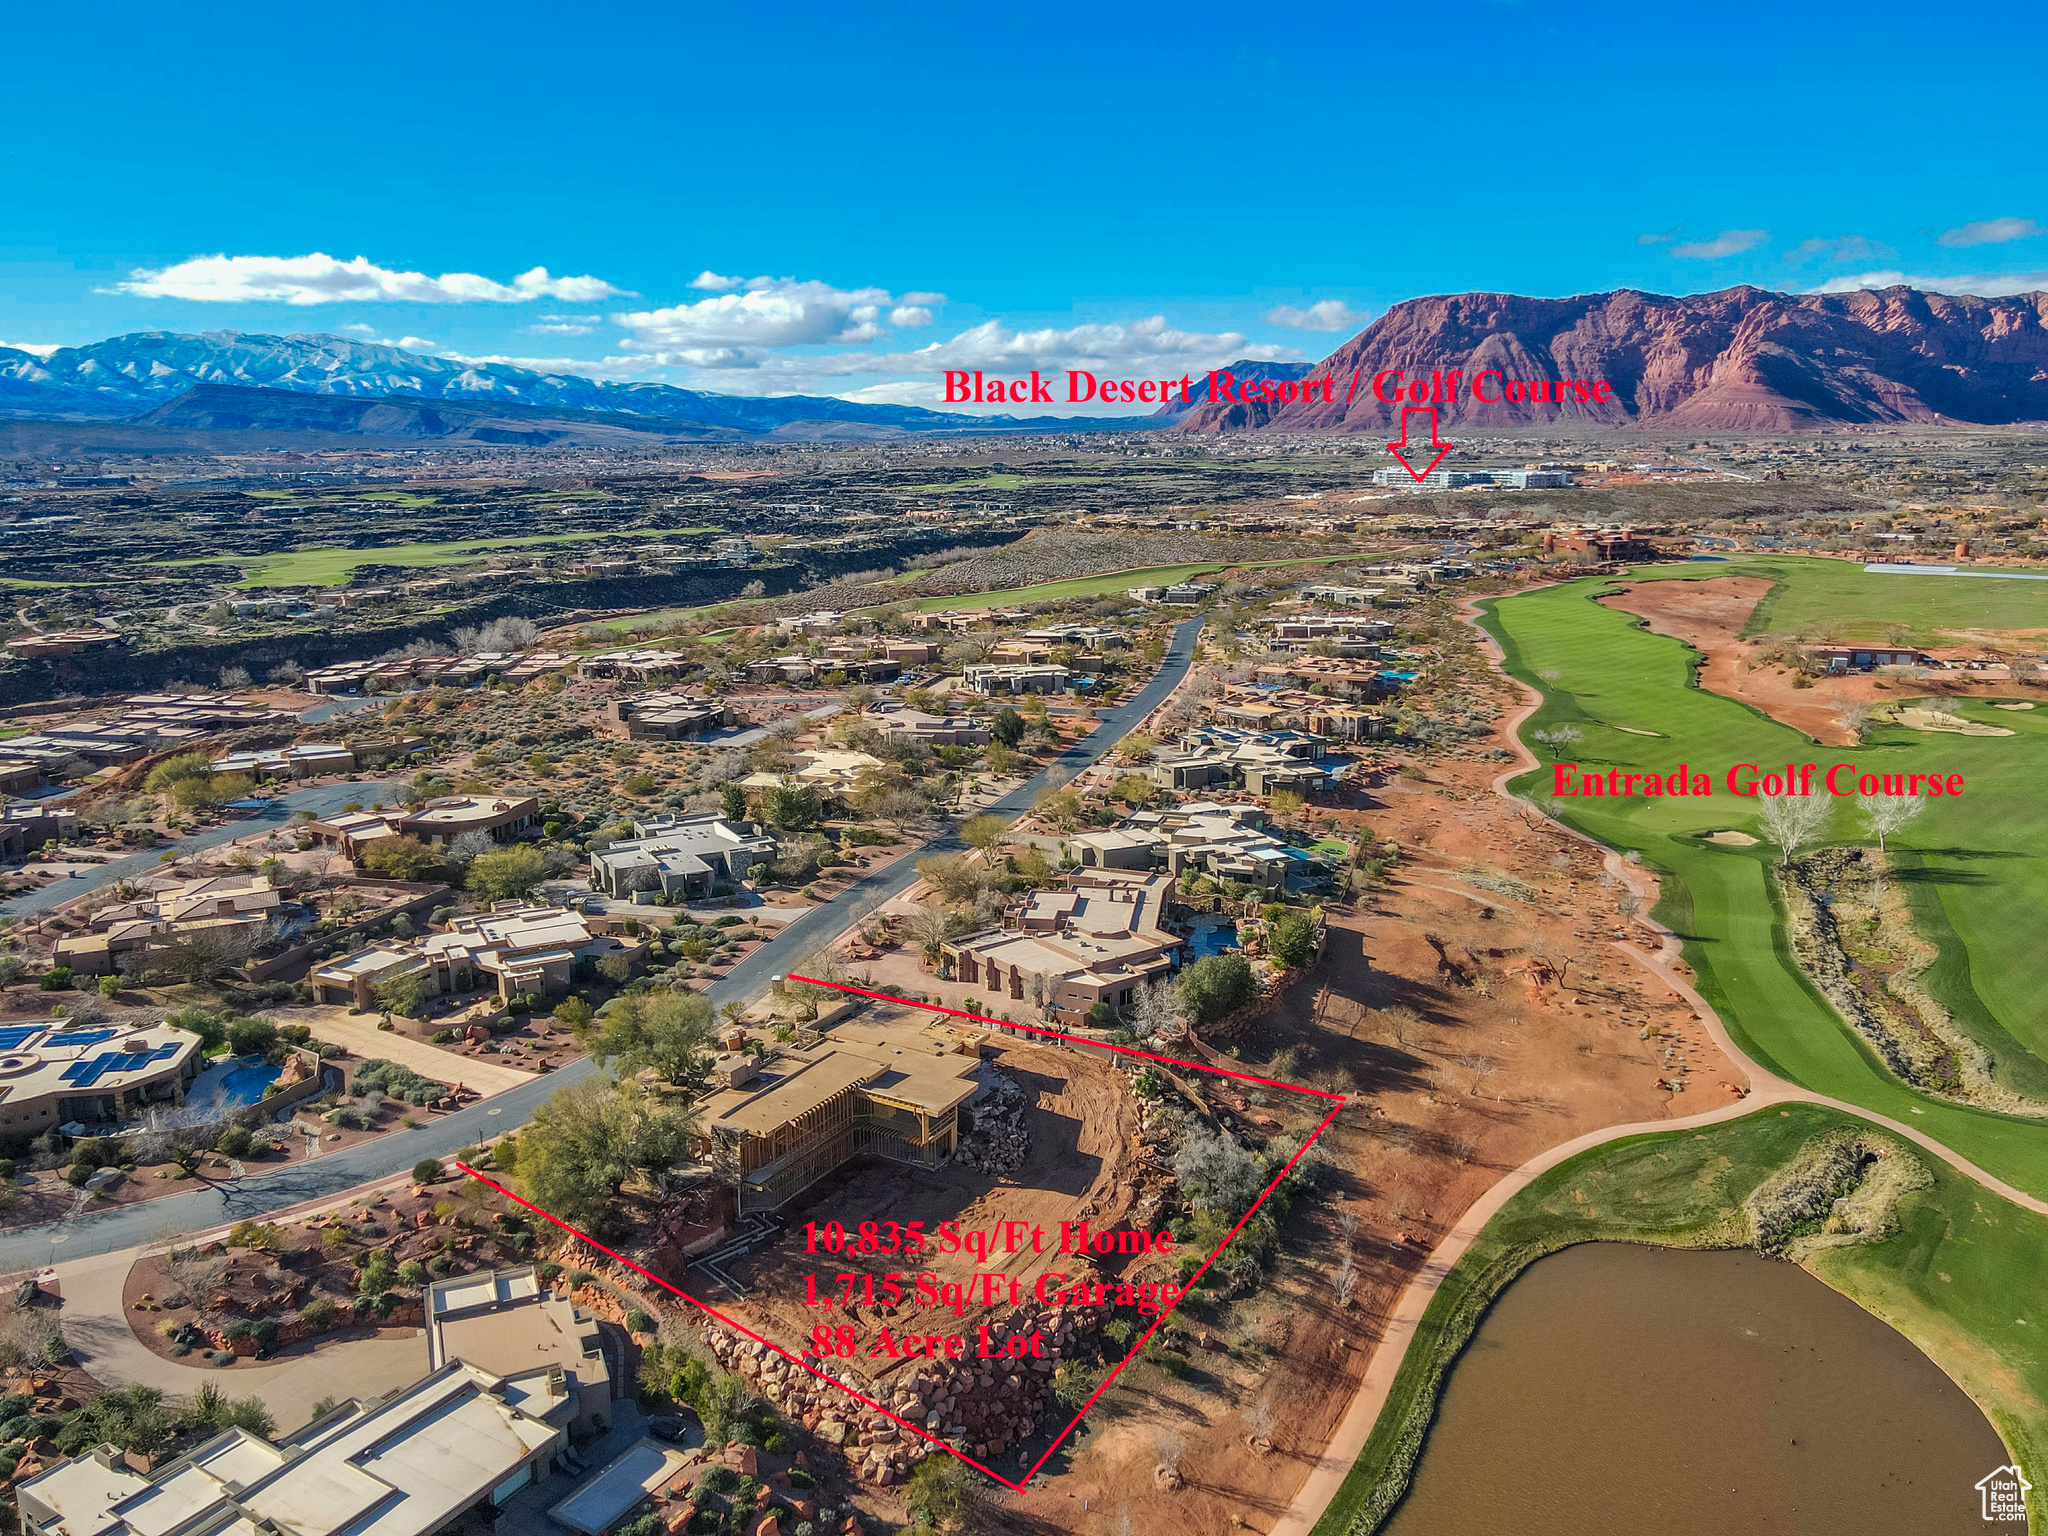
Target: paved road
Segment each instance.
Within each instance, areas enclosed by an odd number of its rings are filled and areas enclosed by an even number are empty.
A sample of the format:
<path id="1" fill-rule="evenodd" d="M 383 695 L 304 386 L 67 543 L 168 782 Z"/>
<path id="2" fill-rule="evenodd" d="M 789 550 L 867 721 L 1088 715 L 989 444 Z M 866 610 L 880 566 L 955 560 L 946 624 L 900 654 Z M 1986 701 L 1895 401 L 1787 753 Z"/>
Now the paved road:
<path id="1" fill-rule="evenodd" d="M 98 866 L 76 878 L 59 878 L 48 885 L 0 903 L 0 913 L 30 918 L 122 878 L 137 878 L 160 871 L 165 851 L 185 855 L 287 824 L 295 813 L 305 809 L 320 818 L 340 810 L 343 805 L 358 801 L 367 804 L 395 790 L 397 785 L 383 782 L 344 782 L 291 792 L 272 801 L 266 808 L 240 819 L 185 838 L 168 841 L 157 848 Z"/>
<path id="2" fill-rule="evenodd" d="M 538 1103 L 598 1070 L 592 1062 L 581 1061 L 509 1092 L 418 1127 L 245 1179 L 224 1197 L 218 1186 L 0 1236 L 0 1274 L 133 1247 L 318 1200 L 400 1172 L 426 1157 L 447 1157 L 460 1149 L 524 1124 Z M 782 973 L 916 882 L 915 856 L 907 856 L 855 884 L 786 926 L 777 940 L 746 957 L 709 990 L 714 1003 L 753 1002 Z M 1063 782 L 1090 766 L 1164 701 L 1190 669 L 1201 618 L 1179 624 L 1161 672 L 1139 693 L 1107 714 L 1093 734 L 1069 749 L 1042 772 L 990 805 L 989 810 L 1011 816 L 1027 810 L 1057 772 Z M 956 828 L 947 826 L 918 851 L 918 856 L 963 850 Z M 348 785 L 350 799 L 376 786 Z"/>

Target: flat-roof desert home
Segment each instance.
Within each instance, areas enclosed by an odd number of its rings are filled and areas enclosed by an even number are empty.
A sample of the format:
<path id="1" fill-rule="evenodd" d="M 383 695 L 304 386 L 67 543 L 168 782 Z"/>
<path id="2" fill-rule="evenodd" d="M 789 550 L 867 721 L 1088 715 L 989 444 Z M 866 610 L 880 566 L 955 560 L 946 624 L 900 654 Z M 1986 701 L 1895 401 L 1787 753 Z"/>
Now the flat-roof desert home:
<path id="1" fill-rule="evenodd" d="M 566 1391 L 571 1406 L 556 1418 L 581 1436 L 598 1430 L 609 1411 L 615 1381 L 596 1321 L 568 1300 L 543 1288 L 535 1267 L 455 1276 L 432 1283 L 426 1292 L 430 1366 L 437 1370 L 459 1359 L 514 1383 L 537 1374 L 549 1379 L 551 1393 Z"/>
<path id="2" fill-rule="evenodd" d="M 1137 987 L 1172 970 L 1184 939 L 1163 927 L 1174 884 L 1172 877 L 1114 867 L 1071 872 L 1066 891 L 1038 891 L 1004 919 L 1004 926 L 948 941 L 940 952 L 959 980 L 997 997 L 1021 1000 L 1049 1009 L 1068 1022 L 1080 1021 L 1099 1002 L 1116 1008 L 1133 1002 Z"/>
<path id="3" fill-rule="evenodd" d="M 320 965 L 308 977 L 316 1003 L 368 1010 L 376 1006 L 377 987 L 407 975 L 418 975 L 428 996 L 465 992 L 492 984 L 504 1002 L 521 995 L 559 993 L 573 985 L 577 962 L 638 953 L 639 946 L 608 935 L 592 935 L 585 917 L 563 908 L 503 902 L 488 913 L 453 918 L 445 930 L 407 941 L 383 940 Z"/>
<path id="4" fill-rule="evenodd" d="M 774 860 L 776 840 L 745 823 L 736 825 L 717 813 L 635 821 L 633 838 L 612 844 L 591 854 L 591 882 L 610 896 L 628 898 L 641 891 L 659 890 L 665 895 L 708 896 L 719 883 L 736 884 L 746 879 L 754 865 Z"/>
<path id="5" fill-rule="evenodd" d="M 0 1138 L 31 1137 L 69 1125 L 89 1127 L 129 1121 L 150 1105 L 179 1106 L 202 1061 L 199 1036 L 161 1023 L 138 1029 L 112 1023 L 73 1028 L 58 1020 L 0 1027 Z"/>
<path id="6" fill-rule="evenodd" d="M 332 844 L 352 859 L 379 837 L 408 836 L 431 845 L 450 843 L 467 832 L 480 831 L 499 842 L 509 842 L 539 828 L 539 799 L 519 796 L 454 796 L 431 799 L 414 808 L 345 813 L 307 824 L 306 831 L 318 842 Z"/>
<path id="7" fill-rule="evenodd" d="M 555 1453 L 566 1446 L 576 1395 L 548 1369 L 502 1377 L 457 1358 L 384 1400 L 349 1401 L 277 1444 L 238 1428 L 224 1431 L 160 1469 L 138 1473 L 111 1444 L 59 1463 L 17 1485 L 17 1501 L 27 1536 L 386 1536 L 433 1536 L 475 1513 L 491 1530 L 500 1504 L 551 1468 Z"/>
<path id="8" fill-rule="evenodd" d="M 701 1150 L 716 1175 L 732 1184 L 740 1213 L 778 1207 L 830 1171 L 860 1153 L 933 1168 L 950 1159 L 958 1140 L 958 1109 L 981 1091 L 979 1037 L 971 1032 L 908 1020 L 882 1023 L 844 1022 L 813 1048 L 786 1047 L 763 1069 L 745 1059 L 728 1074 L 729 1086 L 704 1102 L 705 1139 Z"/>

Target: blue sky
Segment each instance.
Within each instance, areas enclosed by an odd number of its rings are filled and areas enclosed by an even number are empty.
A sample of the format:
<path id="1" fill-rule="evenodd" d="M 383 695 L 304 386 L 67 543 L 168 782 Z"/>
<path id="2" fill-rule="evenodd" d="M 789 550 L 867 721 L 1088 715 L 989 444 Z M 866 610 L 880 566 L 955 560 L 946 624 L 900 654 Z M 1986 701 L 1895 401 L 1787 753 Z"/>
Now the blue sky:
<path id="1" fill-rule="evenodd" d="M 1173 375 L 1239 356 L 1319 358 L 1399 299 L 1474 288 L 1558 295 L 1626 286 L 1682 294 L 1747 282 L 1790 291 L 1900 281 L 1989 294 L 2048 287 L 2048 204 L 2038 70 L 2048 13 L 2036 6 L 1514 4 L 909 7 L 360 4 L 304 9 L 116 4 L 18 7 L 10 17 L 0 145 L 0 341 L 49 347 L 140 329 L 316 331 L 739 393 L 816 392 L 934 404 L 943 367 Z"/>

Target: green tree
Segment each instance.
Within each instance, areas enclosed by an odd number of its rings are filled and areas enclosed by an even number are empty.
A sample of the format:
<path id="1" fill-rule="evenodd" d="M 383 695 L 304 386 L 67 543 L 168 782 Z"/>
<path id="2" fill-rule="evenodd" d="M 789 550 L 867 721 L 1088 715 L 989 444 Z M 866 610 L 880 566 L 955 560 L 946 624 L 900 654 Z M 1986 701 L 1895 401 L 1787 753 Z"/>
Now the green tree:
<path id="1" fill-rule="evenodd" d="M 467 884 L 469 891 L 494 901 L 528 897 L 546 874 L 545 859 L 539 851 L 529 846 L 519 845 L 479 856 L 470 863 Z"/>
<path id="2" fill-rule="evenodd" d="M 1270 926 L 1267 938 L 1267 948 L 1272 959 L 1289 970 L 1299 970 L 1307 964 L 1315 953 L 1316 931 L 1314 922 L 1305 914 L 1289 910 L 1275 919 Z"/>
<path id="3" fill-rule="evenodd" d="M 594 1014 L 590 1004 L 578 997 L 568 997 L 553 1009 L 552 1016 L 557 1022 L 574 1031 L 580 1031 L 589 1023 Z"/>
<path id="4" fill-rule="evenodd" d="M 145 789 L 154 792 L 166 791 L 179 782 L 192 779 L 213 779 L 215 771 L 211 761 L 202 751 L 178 754 L 163 761 L 151 769 L 145 781 Z"/>
<path id="5" fill-rule="evenodd" d="M 1026 727 L 1023 719 L 1014 708 L 1006 705 L 998 709 L 991 726 L 991 733 L 995 741 L 1007 748 L 1014 750 L 1022 740 Z"/>
<path id="6" fill-rule="evenodd" d="M 704 1070 L 704 1053 L 716 1031 L 715 1009 L 709 998 L 702 993 L 689 991 L 620 997 L 578 1034 L 593 1060 L 615 1058 L 618 1072 L 630 1076 L 651 1069 L 660 1080 L 677 1086 L 695 1084 Z"/>
<path id="7" fill-rule="evenodd" d="M 372 841 L 362 854 L 362 864 L 370 873 L 389 879 L 414 881 L 441 862 L 440 854 L 414 837 L 383 837 Z"/>
<path id="8" fill-rule="evenodd" d="M 1011 824 L 1002 817 L 994 814 L 983 813 L 968 818 L 961 823 L 960 831 L 963 838 L 970 846 L 986 853 L 993 853 L 1004 845 Z"/>
<path id="9" fill-rule="evenodd" d="M 428 995 L 425 983 L 420 975 L 407 973 L 376 984 L 373 990 L 381 1010 L 407 1018 L 417 1018 L 424 1009 Z"/>
<path id="10" fill-rule="evenodd" d="M 694 1122 L 690 1108 L 647 1092 L 637 1083 L 593 1078 L 564 1089 L 536 1108 L 531 1124 L 520 1136 L 517 1175 L 529 1198 L 544 1209 L 583 1230 L 602 1233 L 612 1226 L 609 1204 L 626 1182 L 642 1171 L 665 1173 L 685 1148 Z"/>
<path id="11" fill-rule="evenodd" d="M 796 831 L 815 827 L 822 818 L 822 808 L 816 790 L 788 779 L 766 790 L 763 796 L 763 814 L 769 824 L 779 830 Z"/>
<path id="12" fill-rule="evenodd" d="M 226 1034 L 231 1053 L 237 1055 L 265 1054 L 276 1045 L 278 1034 L 276 1026 L 268 1020 L 260 1017 L 242 1017 L 227 1021 Z"/>
<path id="13" fill-rule="evenodd" d="M 1198 1022 L 1208 1022 L 1226 1015 L 1250 1001 L 1256 992 L 1256 984 L 1248 960 L 1238 952 L 1206 957 L 1184 970 L 1176 987 L 1176 1001 L 1184 1015 Z"/>
<path id="14" fill-rule="evenodd" d="M 722 813 L 729 821 L 738 822 L 746 819 L 747 806 L 744 792 L 736 781 L 728 781 L 719 788 Z"/>

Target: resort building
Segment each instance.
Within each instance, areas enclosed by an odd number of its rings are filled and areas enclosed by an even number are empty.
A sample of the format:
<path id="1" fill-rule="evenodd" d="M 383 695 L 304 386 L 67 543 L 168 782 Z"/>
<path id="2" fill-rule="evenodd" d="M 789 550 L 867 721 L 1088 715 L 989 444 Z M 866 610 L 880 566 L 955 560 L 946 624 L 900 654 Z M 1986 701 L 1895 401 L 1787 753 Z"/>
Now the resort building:
<path id="1" fill-rule="evenodd" d="M 502 1377 L 457 1358 L 386 1399 L 348 1401 L 278 1444 L 240 1429 L 228 1429 L 160 1468 L 140 1472 L 111 1444 L 59 1463 L 16 1485 L 25 1536 L 432 1536 L 457 1524 L 494 1529 L 498 1506 L 552 1468 L 554 1454 L 565 1448 L 577 1394 L 550 1369 Z"/>
<path id="2" fill-rule="evenodd" d="M 784 1047 L 761 1067 L 743 1063 L 727 1078 L 731 1085 L 701 1103 L 706 1131 L 698 1149 L 717 1177 L 733 1186 L 740 1213 L 776 1208 L 854 1156 L 868 1154 L 931 1169 L 949 1160 L 958 1142 L 958 1109 L 981 1092 L 979 1034 L 938 1023 L 923 1025 L 912 1019 L 899 1022 L 844 1021 L 815 1047 Z"/>
<path id="3" fill-rule="evenodd" d="M 634 822 L 635 836 L 591 854 L 591 883 L 609 895 L 626 899 L 647 890 L 693 897 L 710 896 L 719 884 L 736 885 L 748 879 L 753 866 L 774 860 L 776 841 L 747 823 L 733 824 L 717 812 Z"/>
<path id="4" fill-rule="evenodd" d="M 406 976 L 418 976 L 428 996 L 464 993 L 492 984 L 503 1002 L 520 995 L 560 993 L 571 987 L 578 962 L 639 953 L 639 946 L 609 935 L 592 935 L 585 917 L 562 908 L 506 902 L 497 904 L 490 913 L 457 917 L 443 930 L 412 941 L 384 940 L 329 961 L 313 970 L 308 979 L 317 1003 L 367 1010 L 377 1007 L 377 988 Z"/>

